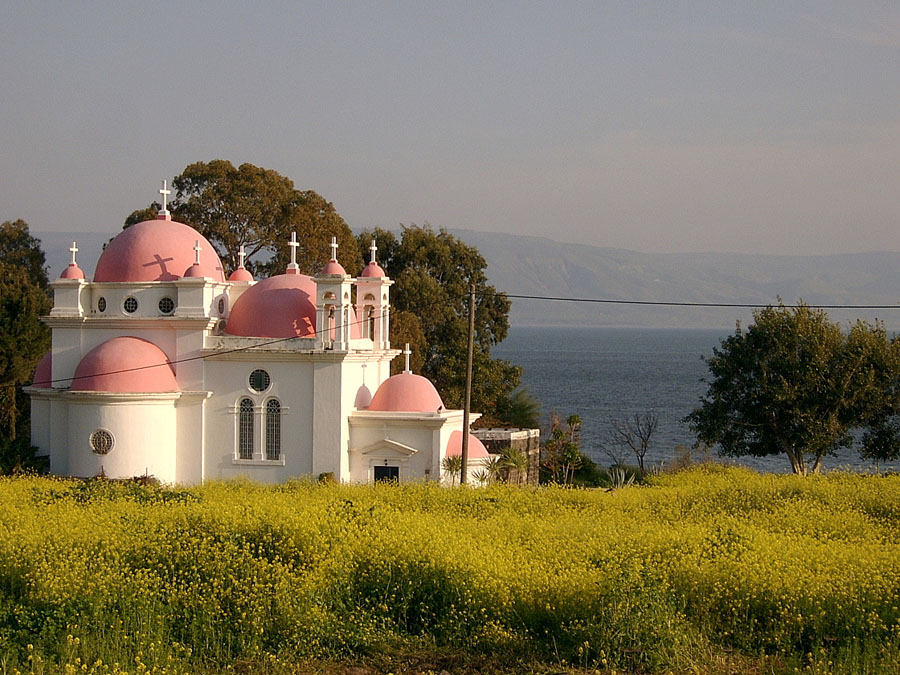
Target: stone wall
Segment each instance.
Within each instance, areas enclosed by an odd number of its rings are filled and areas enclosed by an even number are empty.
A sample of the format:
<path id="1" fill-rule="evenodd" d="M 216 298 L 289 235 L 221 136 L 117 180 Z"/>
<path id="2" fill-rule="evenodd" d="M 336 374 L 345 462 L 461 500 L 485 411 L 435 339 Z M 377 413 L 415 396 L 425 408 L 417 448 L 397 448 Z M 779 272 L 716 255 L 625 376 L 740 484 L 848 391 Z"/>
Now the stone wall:
<path id="1" fill-rule="evenodd" d="M 521 450 L 526 453 L 529 458 L 529 466 L 526 477 L 519 477 L 516 470 L 505 469 L 503 474 L 506 480 L 514 484 L 523 483 L 537 485 L 539 481 L 540 459 L 540 429 L 500 428 L 484 428 L 472 430 L 472 434 L 480 440 L 491 454 L 498 454 L 504 449 L 508 447 Z"/>

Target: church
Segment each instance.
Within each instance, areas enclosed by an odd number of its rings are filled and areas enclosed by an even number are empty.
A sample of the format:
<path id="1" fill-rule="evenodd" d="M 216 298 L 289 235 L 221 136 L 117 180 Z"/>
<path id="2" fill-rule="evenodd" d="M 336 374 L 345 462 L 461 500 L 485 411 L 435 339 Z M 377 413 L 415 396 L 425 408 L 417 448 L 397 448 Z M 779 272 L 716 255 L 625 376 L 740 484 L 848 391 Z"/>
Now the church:
<path id="1" fill-rule="evenodd" d="M 341 265 L 333 238 L 331 260 L 313 277 L 302 274 L 296 261 L 296 236 L 291 236 L 291 261 L 283 273 L 258 281 L 244 268 L 243 251 L 238 268 L 227 274 L 213 246 L 195 229 L 173 220 L 166 208 L 167 187 L 163 183 L 163 207 L 156 218 L 127 227 L 107 244 L 89 281 L 78 265 L 73 242 L 71 263 L 51 285 L 55 301 L 45 321 L 52 331 L 52 348 L 39 363 L 30 388 L 33 445 L 48 458 L 52 475 L 118 478 L 149 475 L 167 483 L 192 484 L 241 476 L 261 482 L 279 482 L 295 477 L 329 475 L 342 482 L 442 480 L 444 458 L 462 452 L 463 410 L 447 410 L 431 381 L 410 371 L 408 347 L 404 372 L 390 377 L 390 362 L 402 352 L 390 346 L 390 279 L 376 261 L 377 248 L 373 240 L 370 261 L 357 279 L 349 276 Z M 488 458 L 485 446 L 470 434 L 468 467 L 472 477 Z"/>

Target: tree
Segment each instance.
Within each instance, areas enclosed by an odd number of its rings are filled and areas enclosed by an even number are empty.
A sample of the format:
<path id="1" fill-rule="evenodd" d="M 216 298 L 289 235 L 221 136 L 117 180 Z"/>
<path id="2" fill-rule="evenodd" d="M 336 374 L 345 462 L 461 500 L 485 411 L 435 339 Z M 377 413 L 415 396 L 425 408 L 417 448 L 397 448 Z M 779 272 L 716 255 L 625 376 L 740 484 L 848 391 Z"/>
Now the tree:
<path id="1" fill-rule="evenodd" d="M 460 478 L 462 467 L 462 459 L 461 455 L 448 455 L 443 459 L 441 464 L 444 472 L 444 479 L 449 478 L 451 485 L 455 486 Z"/>
<path id="2" fill-rule="evenodd" d="M 870 429 L 863 439 L 862 453 L 885 453 L 888 447 L 897 447 L 896 400 L 898 342 L 889 340 L 882 326 L 858 322 L 847 334 L 823 312 L 801 303 L 798 307 L 772 306 L 754 312 L 754 325 L 723 340 L 707 361 L 711 377 L 708 390 L 699 407 L 685 419 L 700 442 L 719 445 L 721 454 L 763 456 L 786 453 L 794 473 L 818 472 L 823 458 L 840 447 L 850 447 L 853 429 Z"/>
<path id="3" fill-rule="evenodd" d="M 297 261 L 303 273 L 313 274 L 319 271 L 330 258 L 330 237 L 336 237 L 339 248 L 338 258 L 350 275 L 361 271 L 362 261 L 353 234 L 332 204 L 312 190 L 297 190 L 291 180 L 272 170 L 245 163 L 236 168 L 229 161 L 216 159 L 207 163 L 199 162 L 191 164 L 172 181 L 176 196 L 168 205 L 174 219 L 192 226 L 210 241 L 227 267 L 232 270 L 237 267 L 240 245 L 245 246 L 247 270 L 262 277 L 282 272 L 291 258 L 287 243 L 295 231 L 298 239 Z M 161 206 L 156 201 L 146 208 L 134 212 L 124 221 L 126 226 L 154 217 Z"/>
<path id="4" fill-rule="evenodd" d="M 641 475 L 645 474 L 644 458 L 651 444 L 652 438 L 658 427 L 658 414 L 654 411 L 647 411 L 643 413 L 634 413 L 631 417 L 610 419 L 611 443 L 620 447 L 630 449 L 637 459 Z"/>
<path id="5" fill-rule="evenodd" d="M 360 255 L 368 253 L 373 237 L 378 245 L 378 263 L 395 282 L 391 292 L 392 316 L 391 341 L 398 345 L 395 335 L 416 333 L 411 324 L 414 317 L 424 339 L 421 372 L 435 384 L 448 407 L 461 407 L 464 399 L 468 326 L 468 299 L 470 283 L 476 286 L 475 340 L 472 403 L 474 409 L 492 413 L 498 402 L 519 384 L 520 369 L 506 361 L 490 358 L 490 348 L 505 338 L 508 330 L 509 299 L 488 284 L 485 272 L 486 262 L 479 252 L 443 230 L 435 232 L 428 225 L 403 227 L 399 240 L 393 232 L 380 229 L 363 233 L 358 238 Z"/>
<path id="6" fill-rule="evenodd" d="M 499 467 L 507 470 L 507 481 L 515 471 L 515 484 L 518 485 L 523 482 L 527 483 L 528 479 L 528 473 L 530 466 L 530 459 L 526 451 L 519 448 L 515 448 L 508 446 L 500 450 Z"/>
<path id="7" fill-rule="evenodd" d="M 6 221 L 0 224 L 0 261 L 7 265 L 22 269 L 30 282 L 45 290 L 48 288 L 48 281 L 46 261 L 45 255 L 41 248 L 39 239 L 30 235 L 27 223 L 20 219 L 13 221 Z"/>
<path id="8" fill-rule="evenodd" d="M 569 415 L 564 426 L 561 419 L 554 413 L 551 417 L 551 427 L 548 441 L 544 444 L 542 454 L 542 466 L 551 482 L 567 485 L 571 483 L 576 472 L 584 464 L 584 457 L 580 451 L 580 441 L 581 419 L 579 415 L 575 414 Z"/>
<path id="9" fill-rule="evenodd" d="M 541 403 L 524 387 L 519 387 L 510 394 L 504 396 L 497 402 L 495 414 L 498 419 L 515 427 L 528 429 L 540 427 Z"/>

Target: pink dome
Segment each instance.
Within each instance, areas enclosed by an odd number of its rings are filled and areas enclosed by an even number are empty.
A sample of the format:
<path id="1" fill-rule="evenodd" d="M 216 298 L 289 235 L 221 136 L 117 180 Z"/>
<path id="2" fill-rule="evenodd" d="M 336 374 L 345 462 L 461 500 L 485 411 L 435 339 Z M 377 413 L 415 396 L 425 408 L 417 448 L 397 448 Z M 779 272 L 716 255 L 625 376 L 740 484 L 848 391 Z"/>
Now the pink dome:
<path id="1" fill-rule="evenodd" d="M 232 272 L 228 279 L 229 282 L 250 282 L 254 281 L 253 275 L 247 270 L 243 267 L 239 267 Z"/>
<path id="2" fill-rule="evenodd" d="M 218 281 L 225 281 L 222 265 L 212 245 L 193 228 L 163 216 L 156 219 L 138 223 L 122 231 L 106 246 L 95 268 L 94 282 L 130 282 L 169 281 L 178 279 L 183 271 L 192 266 L 195 260 L 194 244 L 199 239 L 201 247 L 200 260 L 206 276 Z"/>
<path id="3" fill-rule="evenodd" d="M 440 410 L 444 407 L 441 399 L 433 384 L 425 377 L 411 373 L 405 372 L 390 377 L 381 384 L 373 397 L 368 409 L 375 411 L 408 412 L 435 412 Z"/>
<path id="4" fill-rule="evenodd" d="M 489 454 L 481 441 L 473 435 L 469 434 L 468 459 L 485 459 L 489 457 Z M 448 441 L 446 452 L 446 456 L 460 456 L 462 449 L 462 432 L 457 430 L 452 432 Z"/>
<path id="5" fill-rule="evenodd" d="M 366 385 L 362 385 L 357 392 L 354 403 L 354 407 L 358 409 L 365 409 L 370 406 L 372 399 L 372 393 Z"/>
<path id="6" fill-rule="evenodd" d="M 366 265 L 361 274 L 360 277 L 366 278 L 371 277 L 385 277 L 387 276 L 383 269 L 375 262 L 371 262 Z"/>
<path id="7" fill-rule="evenodd" d="M 188 267 L 182 276 L 185 278 L 215 278 L 215 272 L 208 272 L 199 264 L 195 263 Z"/>
<path id="8" fill-rule="evenodd" d="M 96 391 L 122 393 L 153 393 L 179 391 L 172 367 L 163 351 L 153 343 L 137 337 L 125 336 L 110 339 L 92 350 L 82 358 L 76 369 L 71 388 L 74 391 Z"/>
<path id="9" fill-rule="evenodd" d="M 84 273 L 77 264 L 69 263 L 67 267 L 63 271 L 60 276 L 61 279 L 85 279 Z"/>
<path id="10" fill-rule="evenodd" d="M 316 286 L 310 277 L 298 274 L 272 276 L 259 282 L 244 292 L 234 304 L 226 326 L 226 332 L 231 335 L 255 337 L 314 337 L 316 318 L 315 298 Z"/>
<path id="11" fill-rule="evenodd" d="M 32 386 L 42 388 L 52 388 L 52 352 L 48 351 L 40 360 L 37 365 L 34 374 L 32 382 Z"/>
<path id="12" fill-rule="evenodd" d="M 335 261 L 336 260 L 331 260 L 323 267 L 319 274 L 322 275 L 339 275 L 343 276 L 346 275 L 346 272 L 342 265 Z"/>

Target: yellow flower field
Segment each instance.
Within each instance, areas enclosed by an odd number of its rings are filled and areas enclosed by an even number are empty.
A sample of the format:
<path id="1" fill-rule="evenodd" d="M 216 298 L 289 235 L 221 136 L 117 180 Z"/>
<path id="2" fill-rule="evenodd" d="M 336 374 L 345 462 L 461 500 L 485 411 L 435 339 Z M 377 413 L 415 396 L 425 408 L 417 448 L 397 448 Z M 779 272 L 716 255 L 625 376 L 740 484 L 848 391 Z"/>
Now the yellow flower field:
<path id="1" fill-rule="evenodd" d="M 29 477 L 0 479 L 0 672 L 219 672 L 239 662 L 252 672 L 288 672 L 292 663 L 364 662 L 374 655 L 409 650 L 489 655 L 497 663 L 525 663 L 627 672 L 700 672 L 722 653 L 763 660 L 777 671 L 900 672 L 900 476 L 831 475 L 803 478 L 712 466 L 655 478 L 651 485 L 608 492 L 549 488 L 446 489 L 432 485 L 338 486 L 300 481 L 269 487 L 243 482 L 215 483 L 191 489 L 162 489 L 130 483 L 85 482 Z"/>

